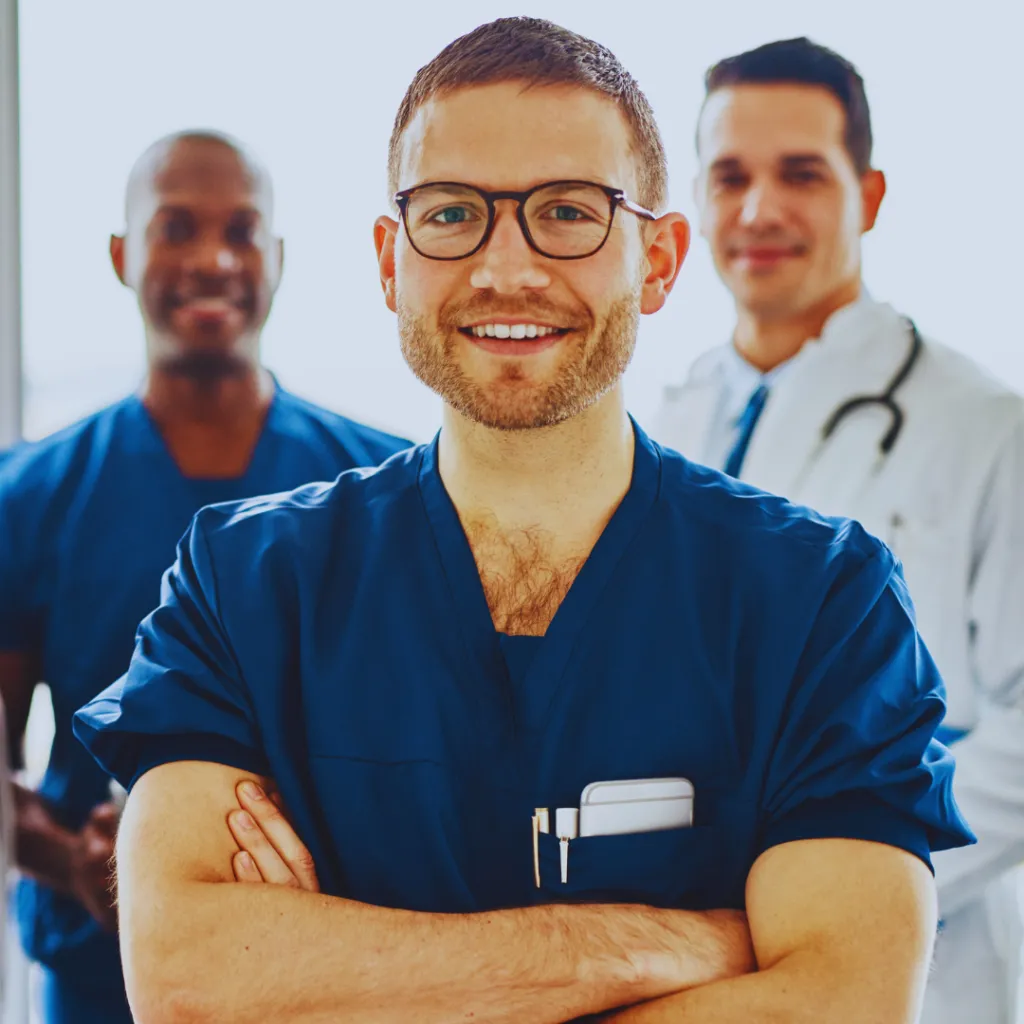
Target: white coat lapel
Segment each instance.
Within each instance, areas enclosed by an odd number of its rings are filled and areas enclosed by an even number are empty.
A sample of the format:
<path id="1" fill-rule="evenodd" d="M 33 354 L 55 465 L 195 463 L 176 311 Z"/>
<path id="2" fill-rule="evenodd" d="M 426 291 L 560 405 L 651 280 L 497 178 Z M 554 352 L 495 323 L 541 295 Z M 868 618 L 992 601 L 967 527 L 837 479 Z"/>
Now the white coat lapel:
<path id="1" fill-rule="evenodd" d="M 718 405 L 721 400 L 721 356 L 717 349 L 702 356 L 694 365 L 685 383 L 665 388 L 664 397 L 653 424 L 651 437 L 677 450 L 693 462 L 705 462 L 709 431 Z"/>
<path id="2" fill-rule="evenodd" d="M 889 424 L 889 414 L 879 406 L 869 406 L 847 417 L 826 445 L 822 440 L 824 427 L 836 409 L 854 396 L 881 393 L 904 357 L 906 348 L 901 343 L 904 323 L 891 308 L 865 299 L 836 313 L 825 326 L 821 339 L 807 343 L 772 390 L 751 442 L 742 477 L 757 486 L 830 514 L 850 506 L 878 465 L 878 441 Z"/>

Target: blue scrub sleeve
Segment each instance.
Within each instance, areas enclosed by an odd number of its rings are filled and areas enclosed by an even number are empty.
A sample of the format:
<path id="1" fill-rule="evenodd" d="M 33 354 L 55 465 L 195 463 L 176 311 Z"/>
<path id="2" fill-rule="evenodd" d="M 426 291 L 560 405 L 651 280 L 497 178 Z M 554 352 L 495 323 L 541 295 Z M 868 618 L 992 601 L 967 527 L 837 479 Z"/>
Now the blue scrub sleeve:
<path id="1" fill-rule="evenodd" d="M 257 774 L 267 774 L 267 766 L 255 725 L 255 716 L 230 642 L 219 616 L 218 581 L 203 528 L 201 511 L 178 547 L 177 561 L 163 576 L 160 606 L 139 626 L 133 658 L 126 674 L 78 712 L 74 720 L 74 733 L 104 769 L 128 789 L 149 769 L 170 761 L 201 760 L 224 764 Z"/>
<path id="2" fill-rule="evenodd" d="M 37 564 L 38 555 L 35 531 L 30 528 L 32 516 L 25 514 L 24 497 L 19 490 L 17 476 L 11 472 L 10 463 L 0 475 L 0 651 L 28 651 L 38 647 L 42 631 L 42 612 L 39 597 L 41 574 Z"/>
<path id="3" fill-rule="evenodd" d="M 958 812 L 952 795 L 953 757 L 934 737 L 945 712 L 942 680 L 916 629 L 913 609 L 901 571 L 890 554 L 879 545 L 879 550 L 858 567 L 840 574 L 821 608 L 802 656 L 767 774 L 758 853 L 773 846 L 800 839 L 847 838 L 874 841 L 906 849 L 931 866 L 930 852 L 968 844 L 974 838 Z"/>

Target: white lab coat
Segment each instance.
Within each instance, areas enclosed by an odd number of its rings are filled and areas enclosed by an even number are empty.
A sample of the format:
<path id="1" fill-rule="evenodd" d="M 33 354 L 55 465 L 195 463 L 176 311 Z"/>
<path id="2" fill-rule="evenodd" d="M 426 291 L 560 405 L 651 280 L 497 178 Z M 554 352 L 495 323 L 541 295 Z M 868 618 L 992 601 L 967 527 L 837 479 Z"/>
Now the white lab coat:
<path id="1" fill-rule="evenodd" d="M 972 847 L 935 855 L 942 922 L 923 1018 L 924 1024 L 1016 1024 L 1023 938 L 1018 873 L 1009 870 L 1024 861 L 1024 400 L 988 376 L 967 358 L 926 338 L 920 360 L 896 396 L 905 414 L 904 428 L 888 458 L 880 457 L 879 442 L 891 422 L 886 410 L 872 405 L 848 416 L 826 444 L 821 439 L 823 426 L 836 407 L 856 395 L 882 393 L 910 350 L 907 323 L 889 306 L 866 298 L 834 314 L 819 339 L 806 343 L 772 388 L 753 435 L 742 470 L 742 479 L 824 513 L 853 517 L 891 546 L 902 562 L 923 636 L 943 675 L 947 689 L 947 725 L 971 731 L 953 747 L 957 762 L 953 793 L 980 842 Z M 651 434 L 693 460 L 702 463 L 730 352 L 723 346 L 700 357 L 683 385 L 667 388 Z"/>

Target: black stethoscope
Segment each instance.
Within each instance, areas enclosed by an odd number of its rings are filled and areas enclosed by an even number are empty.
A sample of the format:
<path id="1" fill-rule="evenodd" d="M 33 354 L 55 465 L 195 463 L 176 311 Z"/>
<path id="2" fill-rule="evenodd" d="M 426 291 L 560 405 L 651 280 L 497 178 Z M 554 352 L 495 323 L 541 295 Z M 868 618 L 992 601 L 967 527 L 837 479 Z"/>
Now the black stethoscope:
<path id="1" fill-rule="evenodd" d="M 921 354 L 923 347 L 922 339 L 914 321 L 908 317 L 906 321 L 909 329 L 911 341 L 909 351 L 900 367 L 890 380 L 884 391 L 878 394 L 857 396 L 846 401 L 834 411 L 822 429 L 822 443 L 828 442 L 842 421 L 851 414 L 871 405 L 880 405 L 890 413 L 891 421 L 890 427 L 879 443 L 881 455 L 887 456 L 897 441 L 904 424 L 904 413 L 896 399 L 896 393 L 905 382 L 913 370 Z"/>

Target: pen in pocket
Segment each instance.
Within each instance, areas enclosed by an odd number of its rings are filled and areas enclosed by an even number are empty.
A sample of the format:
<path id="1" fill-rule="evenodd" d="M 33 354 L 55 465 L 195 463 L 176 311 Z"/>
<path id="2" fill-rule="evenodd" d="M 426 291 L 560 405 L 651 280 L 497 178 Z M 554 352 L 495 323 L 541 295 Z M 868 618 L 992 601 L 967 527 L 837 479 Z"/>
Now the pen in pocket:
<path id="1" fill-rule="evenodd" d="M 568 880 L 568 857 L 570 840 L 578 838 L 579 809 L 575 808 L 557 808 L 556 813 L 556 831 L 559 841 L 561 880 L 562 884 L 566 884 Z"/>
<path id="2" fill-rule="evenodd" d="M 541 886 L 539 848 L 539 834 L 550 832 L 550 820 L 548 808 L 536 808 L 532 820 L 533 861 L 535 885 L 538 890 Z"/>

